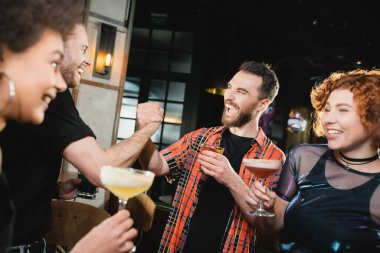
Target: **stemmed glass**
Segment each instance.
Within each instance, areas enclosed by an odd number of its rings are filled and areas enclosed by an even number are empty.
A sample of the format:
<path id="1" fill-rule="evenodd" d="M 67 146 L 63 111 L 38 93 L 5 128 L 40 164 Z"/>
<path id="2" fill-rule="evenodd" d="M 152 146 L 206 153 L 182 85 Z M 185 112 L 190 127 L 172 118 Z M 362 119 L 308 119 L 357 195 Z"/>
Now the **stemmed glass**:
<path id="1" fill-rule="evenodd" d="M 115 195 L 119 198 L 119 203 L 118 210 L 122 210 L 125 209 L 128 199 L 134 197 L 150 188 L 153 182 L 154 178 L 154 173 L 147 171 L 130 168 L 123 168 L 108 166 L 102 166 L 100 172 L 100 178 L 105 187 Z M 130 252 L 134 252 L 137 250 L 135 246 Z"/>
<path id="2" fill-rule="evenodd" d="M 243 162 L 246 168 L 255 176 L 256 176 L 262 186 L 264 186 L 266 179 L 280 169 L 282 163 L 280 160 L 258 159 L 243 159 Z M 257 209 L 253 211 L 249 211 L 247 212 L 249 215 L 265 217 L 274 217 L 276 213 L 265 210 L 262 202 L 260 201 Z"/>

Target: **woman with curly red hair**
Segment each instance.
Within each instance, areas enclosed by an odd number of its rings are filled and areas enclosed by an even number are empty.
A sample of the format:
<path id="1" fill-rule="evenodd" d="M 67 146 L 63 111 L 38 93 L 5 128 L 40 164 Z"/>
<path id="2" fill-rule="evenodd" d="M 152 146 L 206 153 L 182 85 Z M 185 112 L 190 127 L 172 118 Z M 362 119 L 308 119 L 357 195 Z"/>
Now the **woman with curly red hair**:
<path id="1" fill-rule="evenodd" d="M 312 104 L 316 112 L 314 130 L 317 135 L 326 137 L 328 145 L 298 145 L 290 151 L 282 171 L 281 178 L 275 193 L 255 183 L 248 201 L 254 209 L 259 201 L 263 201 L 266 208 L 273 209 L 276 214 L 274 218 L 256 217 L 255 224 L 261 232 L 273 233 L 280 232 L 279 238 L 281 252 L 380 252 L 380 156 L 379 152 L 380 140 L 380 70 L 376 69 L 367 71 L 358 69 L 350 72 L 334 72 L 320 84 L 312 89 L 311 96 Z"/>

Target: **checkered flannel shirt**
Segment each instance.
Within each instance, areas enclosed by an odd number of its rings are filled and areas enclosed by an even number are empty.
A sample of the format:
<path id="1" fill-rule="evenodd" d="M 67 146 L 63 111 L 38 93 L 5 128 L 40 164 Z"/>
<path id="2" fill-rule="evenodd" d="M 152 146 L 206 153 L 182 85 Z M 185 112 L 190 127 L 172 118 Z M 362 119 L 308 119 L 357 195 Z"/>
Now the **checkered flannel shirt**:
<path id="1" fill-rule="evenodd" d="M 199 152 L 201 143 L 212 144 L 219 147 L 224 129 L 224 127 L 215 127 L 213 128 L 202 128 L 184 135 L 180 140 L 161 151 L 169 166 L 170 173 L 166 176 L 169 182 L 173 182 L 178 180 L 178 184 L 167 223 L 160 244 L 158 252 L 182 252 L 185 244 L 191 219 L 197 206 L 199 195 L 205 182 L 207 177 L 200 169 L 200 165 L 197 160 L 197 156 Z M 231 212 L 221 246 L 221 252 L 253 252 L 255 240 L 255 229 L 245 220 L 243 215 L 239 208 L 235 204 Z M 260 128 L 258 136 L 254 140 L 250 149 L 243 158 L 259 158 L 268 159 L 285 160 L 285 156 L 282 151 L 273 144 Z M 254 180 L 254 177 L 241 163 L 239 175 L 249 187 Z M 267 180 L 266 184 L 274 188 L 279 178 L 279 172 Z"/>

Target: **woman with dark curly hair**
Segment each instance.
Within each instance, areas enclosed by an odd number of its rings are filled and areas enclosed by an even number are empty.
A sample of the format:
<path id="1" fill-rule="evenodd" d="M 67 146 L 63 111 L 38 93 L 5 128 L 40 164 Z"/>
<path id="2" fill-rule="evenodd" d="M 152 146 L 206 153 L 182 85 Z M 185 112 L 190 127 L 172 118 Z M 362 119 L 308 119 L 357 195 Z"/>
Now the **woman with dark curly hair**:
<path id="1" fill-rule="evenodd" d="M 72 7 L 57 1 L 37 0 L 33 1 L 23 0 L 0 0 L 0 7 L 0 131 L 4 128 L 7 120 L 11 119 L 23 122 L 37 124 L 43 121 L 45 111 L 48 107 L 50 101 L 55 98 L 57 92 L 65 90 L 66 86 L 58 67 L 63 57 L 63 38 L 76 22 L 75 15 L 80 14 Z M 8 252 L 12 237 L 14 210 L 5 178 L 0 165 L 0 192 L 1 196 L 0 211 L 0 252 Z M 67 8 L 65 11 L 62 7 Z"/>
<path id="2" fill-rule="evenodd" d="M 27 123 L 38 124 L 43 121 L 45 112 L 51 100 L 55 98 L 57 92 L 64 91 L 67 87 L 62 77 L 59 66 L 62 61 L 64 49 L 63 39 L 80 21 L 82 17 L 80 10 L 74 1 L 48 0 L 0 0 L 0 131 L 4 128 L 7 120 L 15 120 Z M 92 230 L 73 248 L 72 253 L 87 252 L 127 252 L 134 246 L 131 240 L 137 232 L 131 229 L 133 222 L 129 217 L 129 213 L 124 210 L 109 218 Z M 0 154 L 0 252 L 33 252 L 46 253 L 46 241 L 42 238 L 24 245 L 19 245 L 11 248 L 13 223 L 15 212 L 4 174 L 1 170 L 1 151 Z M 22 180 L 29 180 L 20 176 L 20 187 L 22 187 Z"/>
<path id="3" fill-rule="evenodd" d="M 316 112 L 316 120 L 314 126 L 315 134 L 327 137 L 327 145 L 299 145 L 290 151 L 283 169 L 276 193 L 272 192 L 256 183 L 252 189 L 250 197 L 247 201 L 254 209 L 259 201 L 263 201 L 266 208 L 273 209 L 276 214 L 274 218 L 257 217 L 254 222 L 261 232 L 274 233 L 281 231 L 279 238 L 281 252 L 380 252 L 380 156 L 379 152 L 380 140 L 380 69 L 368 70 L 356 70 L 348 72 L 337 72 L 332 74 L 320 84 L 312 89 L 311 96 L 312 104 Z"/>
<path id="4" fill-rule="evenodd" d="M 50 101 L 55 98 L 57 92 L 67 89 L 58 67 L 63 57 L 63 44 L 62 37 L 71 29 L 75 22 L 71 17 L 75 13 L 69 10 L 68 15 L 64 15 L 63 10 L 59 8 L 60 4 L 57 1 L 53 2 L 40 0 L 34 1 L 22 1 L 0 0 L 0 7 L 0 124 L 0 130 L 4 129 L 7 120 L 12 119 L 24 122 L 37 124 L 42 122 L 44 118 L 44 113 L 48 106 Z M 14 212 L 8 188 L 0 165 L 0 192 L 1 196 L 0 211 L 0 252 L 8 252 L 12 237 L 12 231 Z M 62 19 L 57 18 L 62 16 Z"/>

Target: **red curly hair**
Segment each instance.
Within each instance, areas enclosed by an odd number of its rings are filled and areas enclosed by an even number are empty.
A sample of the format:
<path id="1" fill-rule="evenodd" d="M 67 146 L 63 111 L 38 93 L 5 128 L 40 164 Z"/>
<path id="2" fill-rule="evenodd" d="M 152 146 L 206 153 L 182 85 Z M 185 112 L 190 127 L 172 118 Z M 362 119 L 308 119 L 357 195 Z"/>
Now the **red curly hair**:
<path id="1" fill-rule="evenodd" d="M 317 136 L 324 136 L 324 134 L 320 119 L 320 112 L 322 112 L 325 106 L 327 100 L 332 92 L 337 89 L 347 89 L 352 92 L 357 106 L 356 110 L 359 115 L 362 124 L 368 131 L 372 139 L 372 143 L 376 149 L 380 146 L 380 69 L 366 70 L 358 69 L 347 72 L 334 72 L 321 83 L 313 88 L 311 92 L 311 101 L 312 105 L 315 110 L 313 127 L 314 131 Z"/>

